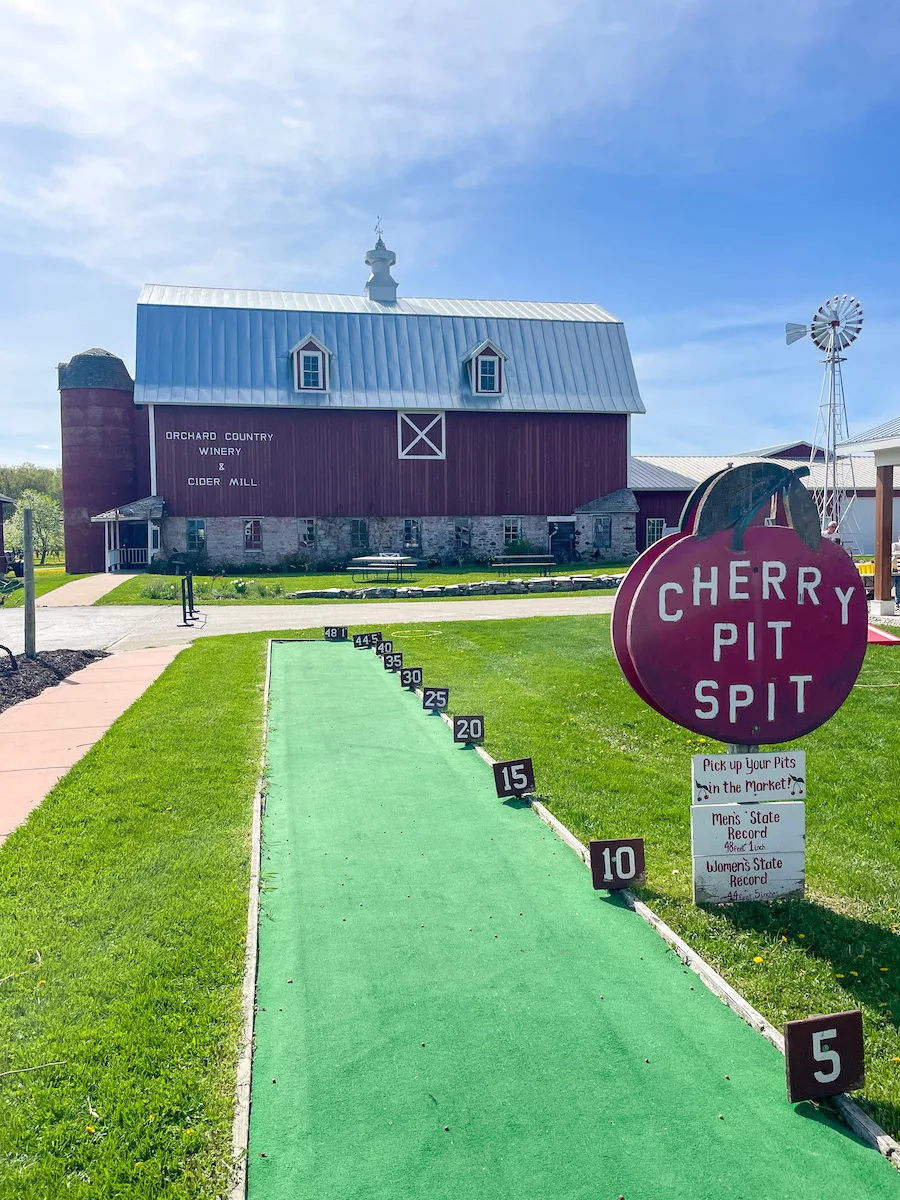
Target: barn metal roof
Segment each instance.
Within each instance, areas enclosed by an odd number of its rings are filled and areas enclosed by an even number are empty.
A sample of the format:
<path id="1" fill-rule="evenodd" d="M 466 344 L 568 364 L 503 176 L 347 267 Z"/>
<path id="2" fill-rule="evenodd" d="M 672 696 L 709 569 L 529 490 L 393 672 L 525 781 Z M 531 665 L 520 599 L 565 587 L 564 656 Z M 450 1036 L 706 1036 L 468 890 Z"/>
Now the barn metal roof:
<path id="1" fill-rule="evenodd" d="M 840 449 L 849 448 L 860 448 L 873 449 L 868 443 L 883 442 L 896 444 L 900 438 L 900 418 L 895 418 L 856 436 L 840 445 Z"/>
<path id="2" fill-rule="evenodd" d="M 810 465 L 810 474 L 801 481 L 811 488 L 820 488 L 824 485 L 825 464 L 821 462 L 809 464 L 788 458 L 775 458 L 761 459 L 756 455 L 716 456 L 643 456 L 630 458 L 627 486 L 637 491 L 691 490 L 715 472 L 728 467 L 756 461 L 776 462 L 792 470 L 802 465 Z M 875 460 L 867 456 L 853 455 L 852 459 L 856 488 L 864 490 L 875 489 Z"/>
<path id="3" fill-rule="evenodd" d="M 150 285 L 141 293 L 137 313 L 135 402 L 304 408 L 449 409 L 468 411 L 510 411 L 644 413 L 623 325 L 595 305 L 466 300 L 398 300 L 396 304 L 379 304 L 363 297 L 273 292 L 249 292 Z M 328 394 L 305 395 L 293 389 L 289 349 L 310 332 L 332 351 Z M 469 351 L 486 339 L 506 353 L 503 395 L 473 395 L 464 361 Z"/>
<path id="4" fill-rule="evenodd" d="M 595 304 L 436 298 L 399 298 L 391 304 L 374 301 L 362 295 L 207 288 L 157 284 L 144 285 L 137 304 L 298 312 L 373 314 L 380 315 L 486 317 L 539 320 L 618 322 L 616 318 Z"/>

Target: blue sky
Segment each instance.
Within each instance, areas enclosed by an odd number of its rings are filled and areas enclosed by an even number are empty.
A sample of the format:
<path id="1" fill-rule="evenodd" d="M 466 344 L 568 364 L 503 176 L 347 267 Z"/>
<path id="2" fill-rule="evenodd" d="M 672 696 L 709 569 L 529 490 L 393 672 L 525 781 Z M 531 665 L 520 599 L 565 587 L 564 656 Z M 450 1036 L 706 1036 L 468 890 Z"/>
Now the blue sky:
<path id="1" fill-rule="evenodd" d="M 900 86 L 900 13 L 894 0 L 760 0 L 752 6 L 719 0 L 331 0 L 80 0 L 12 0 L 5 9 L 0 58 L 0 462 L 59 461 L 56 363 L 94 344 L 114 351 L 133 367 L 135 301 L 142 282 L 360 292 L 376 213 L 382 214 L 402 295 L 596 301 L 625 321 L 648 414 L 633 421 L 636 453 L 729 453 L 813 434 L 821 373 L 811 342 L 784 346 L 783 322 L 804 321 L 834 292 L 854 293 L 865 305 L 866 325 L 843 370 L 852 430 L 859 431 L 900 413 Z"/>

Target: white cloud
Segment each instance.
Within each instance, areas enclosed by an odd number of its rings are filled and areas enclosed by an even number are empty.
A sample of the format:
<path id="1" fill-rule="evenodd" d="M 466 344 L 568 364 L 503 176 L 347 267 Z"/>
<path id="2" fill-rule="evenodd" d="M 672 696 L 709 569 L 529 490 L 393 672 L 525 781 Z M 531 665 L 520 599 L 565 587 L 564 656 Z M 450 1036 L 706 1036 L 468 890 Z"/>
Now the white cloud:
<path id="1" fill-rule="evenodd" d="M 281 270 L 285 276 L 329 275 L 335 238 L 359 248 L 360 225 L 371 227 L 370 204 L 396 211 L 420 195 L 436 221 L 463 220 L 480 186 L 506 163 L 526 160 L 538 138 L 558 149 L 581 120 L 612 163 L 633 164 L 651 146 L 706 162 L 715 152 L 717 128 L 751 125 L 779 110 L 817 46 L 834 33 L 841 0 L 759 0 L 752 18 L 714 0 L 387 0 L 377 6 L 362 0 L 217 0 L 11 0 L 0 50 L 0 120 L 26 133 L 36 145 L 32 161 L 7 168 L 0 183 L 0 204 L 25 242 L 130 280 L 165 276 L 228 282 L 225 272 Z M 412 244 L 426 240 L 432 216 L 406 213 L 403 227 Z M 728 103 L 714 98 L 724 75 L 728 80 Z"/>

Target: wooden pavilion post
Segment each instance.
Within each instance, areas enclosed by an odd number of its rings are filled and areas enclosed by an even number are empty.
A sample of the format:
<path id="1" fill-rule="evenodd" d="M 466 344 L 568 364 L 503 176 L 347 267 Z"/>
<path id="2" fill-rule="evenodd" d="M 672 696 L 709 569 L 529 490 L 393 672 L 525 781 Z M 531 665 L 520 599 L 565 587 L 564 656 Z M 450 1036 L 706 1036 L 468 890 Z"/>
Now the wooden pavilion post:
<path id="1" fill-rule="evenodd" d="M 875 514 L 875 565 L 874 598 L 877 607 L 880 602 L 888 602 L 892 599 L 891 556 L 890 550 L 892 537 L 893 509 L 893 465 L 878 465 L 876 469 Z"/>

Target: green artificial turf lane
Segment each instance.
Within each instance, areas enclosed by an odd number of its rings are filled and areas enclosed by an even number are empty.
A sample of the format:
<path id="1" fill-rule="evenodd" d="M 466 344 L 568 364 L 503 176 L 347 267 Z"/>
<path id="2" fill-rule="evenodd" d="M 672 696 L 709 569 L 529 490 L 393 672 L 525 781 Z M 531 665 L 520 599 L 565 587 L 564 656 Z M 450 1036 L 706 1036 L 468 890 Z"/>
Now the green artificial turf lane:
<path id="1" fill-rule="evenodd" d="M 585 866 L 523 806 L 496 800 L 491 770 L 470 750 L 454 746 L 450 730 L 369 653 L 342 644 L 284 643 L 273 645 L 259 963 L 249 1158 L 249 1200 L 466 1200 L 571 1200 L 699 1200 L 823 1200 L 900 1195 L 900 1178 L 881 1157 L 808 1105 L 787 1104 L 782 1057 L 711 994 L 642 920 L 604 892 L 594 892 Z"/>

